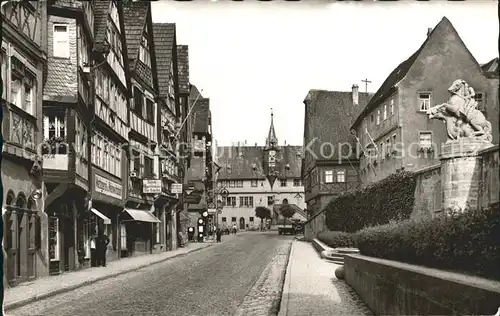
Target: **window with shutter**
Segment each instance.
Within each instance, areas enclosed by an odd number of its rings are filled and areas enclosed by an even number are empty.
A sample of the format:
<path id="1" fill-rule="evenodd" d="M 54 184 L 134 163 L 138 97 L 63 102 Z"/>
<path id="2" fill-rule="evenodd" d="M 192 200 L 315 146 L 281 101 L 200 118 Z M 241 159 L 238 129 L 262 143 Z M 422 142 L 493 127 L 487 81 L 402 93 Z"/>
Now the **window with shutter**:
<path id="1" fill-rule="evenodd" d="M 68 25 L 62 24 L 54 24 L 53 29 L 53 56 L 61 58 L 68 58 L 70 57 L 69 34 L 68 29 Z"/>

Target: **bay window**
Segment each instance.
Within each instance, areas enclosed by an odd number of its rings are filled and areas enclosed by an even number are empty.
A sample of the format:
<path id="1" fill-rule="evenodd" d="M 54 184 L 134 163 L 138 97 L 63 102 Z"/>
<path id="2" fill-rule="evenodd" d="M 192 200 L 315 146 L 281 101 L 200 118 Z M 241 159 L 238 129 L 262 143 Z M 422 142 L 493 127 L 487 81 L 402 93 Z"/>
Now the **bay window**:
<path id="1" fill-rule="evenodd" d="M 66 125 L 66 113 L 59 113 L 57 114 L 45 115 L 43 121 L 43 130 L 44 140 L 52 143 L 51 148 L 48 152 L 44 152 L 44 154 L 67 154 L 67 149 L 66 138 L 67 134 Z"/>

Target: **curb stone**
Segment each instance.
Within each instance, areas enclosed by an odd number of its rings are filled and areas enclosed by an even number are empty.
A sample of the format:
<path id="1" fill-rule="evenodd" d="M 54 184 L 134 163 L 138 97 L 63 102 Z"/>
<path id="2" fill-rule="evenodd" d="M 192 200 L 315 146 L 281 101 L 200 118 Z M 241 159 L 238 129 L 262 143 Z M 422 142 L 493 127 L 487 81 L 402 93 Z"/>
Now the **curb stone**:
<path id="1" fill-rule="evenodd" d="M 90 280 L 85 281 L 81 283 L 69 286 L 44 293 L 33 296 L 28 298 L 10 303 L 4 305 L 4 311 L 12 310 L 17 309 L 26 305 L 58 295 L 75 290 L 82 287 L 108 279 L 116 277 L 128 273 L 137 271 L 146 267 L 152 266 L 172 259 L 182 257 L 187 255 L 207 248 L 213 245 L 208 243 L 205 247 L 202 247 L 191 250 L 184 253 L 177 254 L 170 257 L 164 258 L 158 261 L 146 264 L 144 264 L 125 270 L 113 273 Z"/>
<path id="2" fill-rule="evenodd" d="M 235 312 L 234 316 L 276 316 L 279 310 L 281 299 L 282 288 L 285 280 L 286 271 L 286 267 L 288 264 L 292 243 L 290 243 L 285 246 L 282 246 L 284 251 L 281 254 L 281 250 L 273 257 L 263 270 L 261 274 L 251 286 L 240 303 Z M 269 293 L 264 300 L 255 297 L 256 292 L 262 294 L 262 291 Z M 269 286 L 273 287 L 270 291 Z M 256 301 L 258 306 L 254 305 Z M 286 257 L 283 259 L 279 258 L 281 257 Z M 271 279 L 273 282 L 269 283 Z"/>
<path id="3" fill-rule="evenodd" d="M 281 308 L 282 303 L 286 284 L 286 277 L 289 272 L 288 270 L 291 263 L 290 257 L 291 257 L 293 246 L 296 241 L 294 241 L 289 245 L 285 266 L 281 274 L 281 278 L 279 286 L 279 290 L 277 299 L 273 302 L 272 311 L 275 315 L 279 315 Z M 288 290 L 287 292 L 287 300 L 288 298 Z M 289 287 L 289 283 L 288 281 L 288 285 Z M 286 303 L 288 304 L 288 300 Z"/>
<path id="4" fill-rule="evenodd" d="M 286 276 L 291 276 L 291 270 L 292 260 L 290 260 L 291 256 L 293 255 L 294 247 L 294 246 L 297 241 L 294 240 L 290 248 L 287 265 L 284 274 L 284 279 L 281 294 L 278 316 L 285 316 L 287 315 L 288 307 L 290 284 L 291 282 L 290 277 L 286 278 L 288 277 Z"/>

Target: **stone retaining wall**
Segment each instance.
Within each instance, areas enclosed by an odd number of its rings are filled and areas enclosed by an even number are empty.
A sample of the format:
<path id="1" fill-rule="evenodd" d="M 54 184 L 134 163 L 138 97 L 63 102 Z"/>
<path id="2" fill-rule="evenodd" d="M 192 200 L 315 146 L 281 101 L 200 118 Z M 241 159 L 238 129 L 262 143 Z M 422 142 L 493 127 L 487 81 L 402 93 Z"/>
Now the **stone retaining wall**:
<path id="1" fill-rule="evenodd" d="M 358 294 L 368 307 L 377 315 L 494 315 L 500 307 L 500 282 L 492 281 L 472 276 L 426 268 L 409 264 L 358 255 L 346 255 L 345 259 L 345 280 Z"/>
<path id="2" fill-rule="evenodd" d="M 416 171 L 417 181 L 415 192 L 415 201 L 412 218 L 423 218 L 434 217 L 441 213 L 443 197 L 442 184 L 443 178 L 441 164 L 437 164 L 432 166 Z M 479 174 L 479 187 L 477 191 L 477 202 L 481 208 L 488 207 L 500 201 L 499 196 L 500 185 L 499 172 L 499 146 L 497 145 L 479 152 L 480 159 L 478 172 Z M 466 172 L 467 170 L 460 171 Z"/>

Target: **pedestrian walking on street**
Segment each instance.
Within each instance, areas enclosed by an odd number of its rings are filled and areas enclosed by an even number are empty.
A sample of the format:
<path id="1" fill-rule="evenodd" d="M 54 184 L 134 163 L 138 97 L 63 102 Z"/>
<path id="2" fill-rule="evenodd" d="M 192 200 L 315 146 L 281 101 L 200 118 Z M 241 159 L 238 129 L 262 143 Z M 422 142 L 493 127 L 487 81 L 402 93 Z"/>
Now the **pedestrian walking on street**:
<path id="1" fill-rule="evenodd" d="M 222 232 L 220 228 L 217 228 L 216 231 L 216 240 L 217 242 L 221 242 L 221 236 Z"/>
<path id="2" fill-rule="evenodd" d="M 233 234 L 236 234 L 237 230 L 237 229 L 236 225 L 233 225 Z"/>
<path id="3" fill-rule="evenodd" d="M 90 239 L 91 263 L 91 267 L 93 267 L 97 266 L 98 255 L 97 252 L 97 235 L 95 231 L 94 231 L 91 236 Z"/>
<path id="4" fill-rule="evenodd" d="M 104 233 L 103 229 L 99 229 L 99 233 L 97 239 L 97 244 L 98 260 L 97 265 L 100 266 L 106 267 L 106 257 L 107 247 L 109 243 L 109 239 Z"/>

